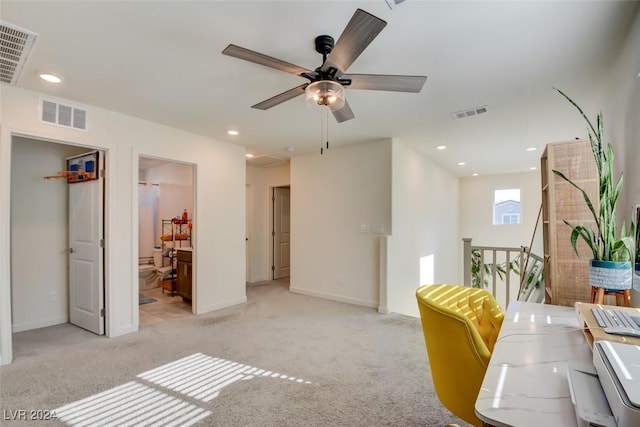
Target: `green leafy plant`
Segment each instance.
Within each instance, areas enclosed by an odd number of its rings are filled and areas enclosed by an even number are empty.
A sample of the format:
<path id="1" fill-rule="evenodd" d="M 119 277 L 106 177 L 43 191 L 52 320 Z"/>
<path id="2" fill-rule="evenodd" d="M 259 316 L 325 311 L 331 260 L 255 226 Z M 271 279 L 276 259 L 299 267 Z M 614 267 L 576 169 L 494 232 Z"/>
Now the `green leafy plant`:
<path id="1" fill-rule="evenodd" d="M 527 290 L 532 283 L 535 288 L 540 288 L 544 281 L 544 271 L 542 270 L 539 275 L 537 279 L 536 278 L 537 268 L 528 273 L 524 279 L 522 283 L 522 290 Z M 538 268 L 543 269 L 541 263 Z"/>
<path id="2" fill-rule="evenodd" d="M 488 277 L 492 277 L 492 273 L 494 269 L 500 280 L 504 280 L 506 276 L 510 271 L 520 276 L 520 268 L 519 255 L 508 263 L 506 261 L 501 263 L 483 263 L 482 257 L 480 248 L 471 250 L 471 271 L 472 287 L 477 288 L 486 289 L 489 285 Z M 544 280 L 541 262 L 529 270 L 524 276 L 520 285 L 520 293 L 524 292 L 531 286 L 538 289 L 544 286 Z"/>
<path id="3" fill-rule="evenodd" d="M 508 270 L 512 271 L 516 274 L 520 275 L 519 266 L 519 256 L 510 261 L 508 267 L 506 262 L 497 264 L 491 263 L 482 263 L 481 252 L 478 248 L 471 251 L 472 258 L 471 263 L 472 287 L 477 288 L 486 288 L 488 285 L 488 281 L 487 277 L 491 276 L 494 269 L 496 270 L 496 275 L 503 281 L 508 271 Z M 480 273 L 484 270 L 484 275 Z"/>
<path id="4" fill-rule="evenodd" d="M 572 229 L 571 243 L 574 250 L 578 255 L 577 242 L 579 237 L 587 244 L 593 253 L 593 259 L 607 261 L 629 261 L 634 259 L 634 224 L 632 220 L 628 229 L 624 220 L 618 231 L 616 224 L 616 215 L 617 203 L 623 187 L 623 177 L 621 173 L 618 180 L 614 183 L 614 154 L 612 145 L 603 143 L 603 120 L 602 113 L 598 114 L 596 128 L 580 107 L 572 99 L 559 89 L 555 89 L 577 109 L 588 125 L 589 138 L 597 169 L 599 180 L 599 189 L 598 212 L 588 194 L 578 185 L 560 171 L 553 170 L 553 173 L 560 177 L 580 191 L 595 221 L 595 229 L 582 225 L 575 225 L 563 220 Z"/>
<path id="5" fill-rule="evenodd" d="M 636 235 L 635 239 L 636 249 L 636 254 L 635 263 L 640 264 L 640 207 L 639 205 L 636 209 Z"/>

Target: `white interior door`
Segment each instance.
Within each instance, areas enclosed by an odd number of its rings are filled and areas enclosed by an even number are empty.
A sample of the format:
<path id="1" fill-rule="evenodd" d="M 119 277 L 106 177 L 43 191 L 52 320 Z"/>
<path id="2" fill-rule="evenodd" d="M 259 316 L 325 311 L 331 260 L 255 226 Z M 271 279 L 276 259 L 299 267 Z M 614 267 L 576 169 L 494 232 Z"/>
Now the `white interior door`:
<path id="1" fill-rule="evenodd" d="M 104 277 L 103 273 L 104 263 L 104 250 L 101 244 L 104 234 L 103 226 L 104 180 L 99 171 L 103 170 L 103 153 L 98 151 L 98 163 L 94 167 L 98 179 L 72 183 L 68 183 L 69 191 L 69 278 L 70 323 L 100 335 L 104 335 Z M 67 160 L 79 159 L 88 155 L 84 154 Z"/>
<path id="2" fill-rule="evenodd" d="M 276 187 L 273 194 L 274 226 L 273 234 L 274 240 L 274 259 L 273 278 L 278 279 L 290 276 L 290 189 L 283 187 Z"/>

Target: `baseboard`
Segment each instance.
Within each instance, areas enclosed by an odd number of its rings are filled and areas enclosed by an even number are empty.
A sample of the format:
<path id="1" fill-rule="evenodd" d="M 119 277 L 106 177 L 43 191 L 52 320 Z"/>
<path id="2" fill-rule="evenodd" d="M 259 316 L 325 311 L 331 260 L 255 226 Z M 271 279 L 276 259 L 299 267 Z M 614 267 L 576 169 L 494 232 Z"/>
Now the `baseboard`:
<path id="1" fill-rule="evenodd" d="M 294 287 L 290 287 L 288 291 L 295 293 L 322 298 L 335 301 L 347 303 L 355 305 L 362 306 L 370 308 L 378 308 L 378 302 L 372 301 L 368 301 L 356 298 L 347 297 L 340 295 L 322 292 L 300 288 Z"/>
<path id="2" fill-rule="evenodd" d="M 197 310 L 196 315 L 198 315 L 218 310 L 232 306 L 246 303 L 247 299 L 246 294 L 245 296 L 237 298 L 224 301 L 214 304 L 201 307 L 201 310 L 198 310 L 198 307 L 196 307 Z"/>
<path id="3" fill-rule="evenodd" d="M 16 324 L 12 324 L 12 333 L 20 332 L 52 326 L 69 322 L 69 318 L 66 316 L 60 316 L 35 322 Z"/>

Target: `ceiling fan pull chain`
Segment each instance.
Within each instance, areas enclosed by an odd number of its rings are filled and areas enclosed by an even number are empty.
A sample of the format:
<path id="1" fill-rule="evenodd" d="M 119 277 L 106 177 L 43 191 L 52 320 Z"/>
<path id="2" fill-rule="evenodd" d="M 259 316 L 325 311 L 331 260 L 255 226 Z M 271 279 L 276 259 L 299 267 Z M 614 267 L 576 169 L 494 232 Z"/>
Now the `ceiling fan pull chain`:
<path id="1" fill-rule="evenodd" d="M 324 124 L 323 122 L 324 118 L 322 115 L 320 116 L 321 120 L 320 125 L 321 123 L 321 129 L 320 140 L 321 144 L 320 145 L 321 147 L 320 152 L 322 156 L 324 152 L 323 142 L 324 138 L 324 136 L 323 138 L 324 132 Z"/>
<path id="2" fill-rule="evenodd" d="M 329 121 L 328 112 L 327 112 L 325 117 L 326 123 L 326 149 L 329 149 Z"/>

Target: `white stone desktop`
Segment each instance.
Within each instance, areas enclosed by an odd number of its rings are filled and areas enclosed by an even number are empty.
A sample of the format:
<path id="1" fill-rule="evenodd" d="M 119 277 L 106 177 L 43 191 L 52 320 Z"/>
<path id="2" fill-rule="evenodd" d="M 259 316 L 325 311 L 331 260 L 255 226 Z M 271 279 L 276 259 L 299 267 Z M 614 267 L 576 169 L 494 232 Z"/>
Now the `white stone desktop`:
<path id="1" fill-rule="evenodd" d="M 576 416 L 569 389 L 567 374 L 569 364 L 582 364 L 593 367 L 591 351 L 576 317 L 574 308 L 516 301 L 510 303 L 481 388 L 476 403 L 476 413 L 483 422 L 493 426 L 540 427 L 577 426 Z"/>

